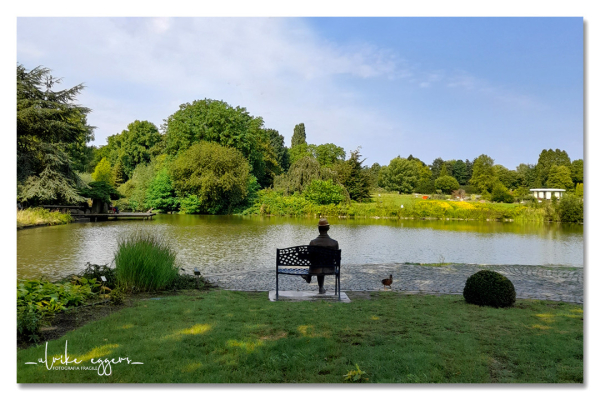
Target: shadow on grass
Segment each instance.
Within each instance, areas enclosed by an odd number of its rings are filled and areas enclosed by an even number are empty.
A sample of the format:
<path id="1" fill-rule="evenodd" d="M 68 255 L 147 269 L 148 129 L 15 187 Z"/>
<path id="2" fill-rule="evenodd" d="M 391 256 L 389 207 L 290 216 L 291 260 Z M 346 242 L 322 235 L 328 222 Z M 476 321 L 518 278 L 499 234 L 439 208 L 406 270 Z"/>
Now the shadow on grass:
<path id="1" fill-rule="evenodd" d="M 92 323 L 48 344 L 49 354 L 64 355 L 64 343 L 68 339 L 69 353 L 82 358 L 94 354 L 98 357 L 127 357 L 144 365 L 115 364 L 110 376 L 100 376 L 94 371 L 49 371 L 42 365 L 24 365 L 43 356 L 43 346 L 18 351 L 18 382 L 136 382 L 140 383 L 177 382 L 296 383 L 342 383 L 346 374 L 357 365 L 368 374 L 369 382 L 428 383 L 507 382 L 583 382 L 583 350 L 582 309 L 571 304 L 522 300 L 513 309 L 496 309 L 469 305 L 459 296 L 436 296 L 402 295 L 395 292 L 372 294 L 371 300 L 354 299 L 352 303 L 303 302 L 269 302 L 265 293 L 247 293 L 215 290 L 197 295 L 179 296 L 153 301 L 139 301 L 134 306 Z M 533 325 L 550 327 L 541 330 Z"/>

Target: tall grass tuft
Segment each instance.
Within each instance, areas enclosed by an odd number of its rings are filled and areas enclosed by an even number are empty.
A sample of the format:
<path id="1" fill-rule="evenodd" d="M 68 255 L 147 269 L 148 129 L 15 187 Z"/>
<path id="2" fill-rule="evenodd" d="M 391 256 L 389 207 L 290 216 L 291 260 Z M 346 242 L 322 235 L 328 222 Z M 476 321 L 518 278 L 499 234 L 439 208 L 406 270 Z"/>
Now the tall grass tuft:
<path id="1" fill-rule="evenodd" d="M 118 284 L 126 290 L 145 291 L 160 290 L 173 283 L 178 275 L 178 268 L 176 264 L 176 254 L 166 242 L 155 236 L 141 231 L 119 240 L 118 248 L 115 254 L 115 268 Z"/>
<path id="2" fill-rule="evenodd" d="M 74 221 L 70 214 L 66 214 L 56 211 L 50 211 L 41 207 L 39 208 L 30 208 L 17 211 L 17 227 L 19 228 L 27 226 L 46 225 L 55 225 L 64 224 Z"/>

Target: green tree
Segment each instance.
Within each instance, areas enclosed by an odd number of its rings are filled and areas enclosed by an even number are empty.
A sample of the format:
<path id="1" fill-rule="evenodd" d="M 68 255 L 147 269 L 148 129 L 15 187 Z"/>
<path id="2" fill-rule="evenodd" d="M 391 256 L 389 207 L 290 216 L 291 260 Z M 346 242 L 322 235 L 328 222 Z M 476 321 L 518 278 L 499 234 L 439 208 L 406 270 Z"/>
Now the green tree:
<path id="1" fill-rule="evenodd" d="M 277 162 L 281 168 L 282 172 L 288 171 L 290 166 L 290 159 L 289 148 L 285 147 L 284 140 L 284 136 L 279 134 L 278 130 L 270 129 L 265 129 L 270 139 L 270 143 L 276 157 Z"/>
<path id="2" fill-rule="evenodd" d="M 114 166 L 119 161 L 122 163 L 124 172 L 126 176 L 130 176 L 137 165 L 141 163 L 148 163 L 151 158 L 150 149 L 163 139 L 157 128 L 154 124 L 148 121 L 142 121 L 136 120 L 127 126 L 127 129 L 123 130 L 120 134 L 111 136 L 107 139 L 109 152 L 108 158 Z"/>
<path id="3" fill-rule="evenodd" d="M 97 166 L 92 174 L 93 181 L 100 182 L 105 182 L 111 185 L 115 184 L 114 183 L 114 178 L 112 168 L 109 161 L 104 157 Z"/>
<path id="4" fill-rule="evenodd" d="M 129 209 L 135 211 L 143 211 L 147 210 L 146 203 L 146 197 L 149 185 L 153 180 L 156 174 L 156 166 L 152 163 L 150 164 L 139 164 L 133 172 L 131 178 L 117 189 L 121 195 L 126 198 L 121 203 L 121 207 L 124 209 Z"/>
<path id="5" fill-rule="evenodd" d="M 498 164 L 493 166 L 496 177 L 498 178 L 500 182 L 509 189 L 516 189 L 519 185 L 519 174 L 515 171 L 509 169 L 501 165 Z"/>
<path id="6" fill-rule="evenodd" d="M 378 186 L 379 175 L 381 170 L 381 165 L 378 163 L 373 163 L 370 167 L 366 169 L 370 176 L 371 187 L 373 188 L 377 188 Z"/>
<path id="7" fill-rule="evenodd" d="M 572 162 L 571 167 L 571 173 L 572 181 L 575 183 L 583 183 L 584 171 L 584 164 L 582 159 L 577 159 Z"/>
<path id="8" fill-rule="evenodd" d="M 573 182 L 571 177 L 571 173 L 570 169 L 566 166 L 562 165 L 562 166 L 553 165 L 549 171 L 548 178 L 546 184 L 547 187 L 552 188 L 566 189 L 569 190 L 573 188 Z"/>
<path id="9" fill-rule="evenodd" d="M 434 193 L 436 189 L 435 186 L 435 182 L 432 178 L 432 173 L 429 167 L 422 162 L 419 167 L 419 178 L 418 183 L 414 190 L 415 192 L 422 193 Z"/>
<path id="10" fill-rule="evenodd" d="M 577 183 L 575 189 L 575 195 L 581 198 L 585 197 L 584 196 L 584 190 L 583 183 Z"/>
<path id="11" fill-rule="evenodd" d="M 42 161 L 44 168 L 40 174 L 33 174 L 27 177 L 24 183 L 17 183 L 17 200 L 31 205 L 43 203 L 74 204 L 79 203 L 85 200 L 80 194 L 79 190 L 86 187 L 79 177 L 70 167 L 70 161 L 67 155 L 55 146 L 47 144 L 41 144 L 38 149 L 45 150 Z"/>
<path id="12" fill-rule="evenodd" d="M 177 209 L 179 202 L 175 193 L 170 176 L 166 167 L 163 167 L 155 176 L 153 180 L 149 184 L 146 195 L 146 207 L 164 211 L 173 211 Z"/>
<path id="13" fill-rule="evenodd" d="M 453 165 L 452 168 L 452 176 L 458 181 L 460 185 L 466 185 L 468 181 L 467 168 L 467 166 L 464 161 L 460 160 L 456 160 Z"/>
<path id="14" fill-rule="evenodd" d="M 447 165 L 448 164 L 444 163 L 441 168 L 438 178 L 440 177 L 449 176 L 449 174 L 447 169 Z"/>
<path id="15" fill-rule="evenodd" d="M 443 165 L 444 167 L 444 162 L 442 158 L 438 157 L 439 158 L 434 159 L 433 163 L 430 166 L 430 167 L 432 174 L 432 178 L 433 180 L 437 179 L 440 175 Z"/>
<path id="16" fill-rule="evenodd" d="M 293 163 L 287 173 L 276 177 L 274 184 L 274 189 L 281 191 L 286 195 L 297 193 L 302 193 L 309 184 L 314 180 L 325 180 L 332 179 L 333 177 L 332 173 L 322 168 L 316 159 L 310 156 L 306 156 L 301 159 Z"/>
<path id="17" fill-rule="evenodd" d="M 95 201 L 99 200 L 109 204 L 111 200 L 116 200 L 121 198 L 121 194 L 111 185 L 104 181 L 97 181 L 93 182 L 90 182 L 89 187 L 80 189 L 81 195 L 91 199 Z"/>
<path id="18" fill-rule="evenodd" d="M 246 197 L 248 193 L 248 185 L 250 174 L 248 163 L 240 151 L 211 142 L 201 142 L 191 146 L 188 150 L 182 152 L 173 163 L 171 170 L 172 183 L 178 197 L 183 198 L 190 196 L 197 196 L 201 212 L 211 214 L 219 214 L 230 213 L 234 206 L 241 203 Z"/>
<path id="19" fill-rule="evenodd" d="M 289 152 L 291 165 L 292 165 L 306 157 L 314 158 L 313 154 L 309 149 L 309 144 L 303 143 L 290 148 Z"/>
<path id="20" fill-rule="evenodd" d="M 456 162 L 456 160 L 448 160 L 444 162 L 444 166 L 446 170 L 446 174 L 450 176 L 454 176 L 454 165 Z"/>
<path id="21" fill-rule="evenodd" d="M 443 193 L 448 194 L 452 193 L 452 191 L 457 190 L 461 187 L 458 182 L 454 177 L 447 175 L 440 175 L 440 177 L 435 180 L 435 188 L 442 191 Z"/>
<path id="22" fill-rule="evenodd" d="M 536 167 L 536 171 L 538 183 L 543 187 L 548 187 L 547 182 L 552 166 L 562 166 L 571 167 L 571 162 L 567 152 L 559 149 L 553 150 L 552 149 L 548 150 L 545 149 L 540 153 Z"/>
<path id="23" fill-rule="evenodd" d="M 362 166 L 364 159 L 361 160 L 361 156 L 359 152 L 360 148 L 351 152 L 349 159 L 344 162 L 339 164 L 346 168 L 339 168 L 338 180 L 347 190 L 351 200 L 359 201 L 370 200 L 370 178 L 368 172 Z"/>
<path id="24" fill-rule="evenodd" d="M 305 127 L 304 123 L 300 123 L 295 126 L 294 129 L 293 135 L 291 141 L 291 147 L 292 149 L 298 145 L 307 144 L 306 139 Z"/>
<path id="25" fill-rule="evenodd" d="M 81 84 L 65 90 L 53 90 L 62 81 L 52 76 L 49 69 L 39 66 L 29 71 L 19 63 L 16 70 L 17 83 L 17 179 L 19 200 L 31 203 L 46 201 L 50 202 L 71 203 L 78 203 L 82 198 L 77 194 L 77 190 L 86 185 L 77 177 L 69 153 L 75 154 L 85 148 L 86 143 L 93 139 L 93 128 L 87 124 L 87 116 L 89 109 L 76 104 L 76 98 L 84 88 Z"/>
<path id="26" fill-rule="evenodd" d="M 96 148 L 95 146 L 89 146 L 85 144 L 93 139 L 93 134 L 85 138 L 81 138 L 84 140 L 71 143 L 65 145 L 64 148 L 71 162 L 71 166 L 75 171 L 83 173 L 89 173 L 93 172 L 95 165 L 94 161 Z"/>
<path id="27" fill-rule="evenodd" d="M 526 164 L 522 163 L 516 168 L 518 183 L 519 187 L 525 187 L 530 189 L 534 188 L 536 179 L 536 170 L 535 165 L 531 164 Z"/>
<path id="28" fill-rule="evenodd" d="M 330 167 L 337 162 L 341 162 L 345 160 L 346 154 L 345 150 L 341 147 L 337 146 L 331 142 L 326 144 L 318 145 L 308 145 L 308 149 L 311 153 L 317 160 L 321 166 L 326 167 Z"/>
<path id="29" fill-rule="evenodd" d="M 465 160 L 466 172 L 466 181 L 469 182 L 472 177 L 473 171 L 473 163 L 467 159 Z"/>
<path id="30" fill-rule="evenodd" d="M 185 151 L 192 145 L 201 141 L 214 142 L 226 147 L 234 148 L 241 152 L 249 164 L 251 174 L 255 176 L 262 187 L 268 187 L 273 179 L 274 172 L 279 167 L 276 163 L 276 156 L 270 143 L 271 137 L 263 127 L 263 120 L 259 117 L 253 117 L 242 107 L 233 107 L 222 101 L 204 99 L 180 105 L 179 110 L 167 118 L 162 126 L 165 133 L 165 151 L 169 154 L 175 155 Z"/>
<path id="31" fill-rule="evenodd" d="M 119 159 L 112 169 L 113 175 L 113 179 L 114 185 L 118 187 L 126 181 L 126 178 L 124 170 L 123 165 Z"/>
<path id="32" fill-rule="evenodd" d="M 412 193 L 417 185 L 420 177 L 421 170 L 419 161 L 413 160 L 410 161 L 404 158 L 397 157 L 390 161 L 390 165 L 382 169 L 381 174 L 380 186 L 389 191 L 397 191 L 403 193 Z"/>
<path id="33" fill-rule="evenodd" d="M 491 157 L 484 154 L 482 154 L 473 161 L 473 171 L 472 176 L 469 182 L 472 185 L 481 192 L 485 191 L 490 192 L 493 188 L 497 181 L 494 168 L 493 169 L 494 161 Z"/>

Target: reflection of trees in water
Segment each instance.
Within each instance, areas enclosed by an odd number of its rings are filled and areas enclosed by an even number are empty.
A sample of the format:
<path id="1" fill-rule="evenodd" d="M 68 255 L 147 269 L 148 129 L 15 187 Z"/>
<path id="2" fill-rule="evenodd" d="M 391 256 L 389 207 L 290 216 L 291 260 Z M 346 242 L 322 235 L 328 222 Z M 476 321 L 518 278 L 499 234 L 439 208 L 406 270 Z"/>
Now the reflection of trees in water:
<path id="1" fill-rule="evenodd" d="M 206 274 L 233 271 L 269 270 L 275 265 L 275 249 L 307 244 L 318 235 L 317 218 L 251 217 L 189 215 L 157 215 L 153 221 L 127 221 L 72 224 L 55 227 L 37 228 L 18 232 L 18 277 L 38 277 L 42 274 L 52 278 L 79 271 L 88 262 L 99 264 L 111 262 L 120 236 L 142 229 L 161 236 L 172 244 L 178 255 L 177 261 L 190 273 L 196 267 Z M 391 220 L 367 218 L 341 218 L 327 217 L 331 225 L 330 236 L 339 241 L 342 252 L 342 264 L 415 263 L 439 263 L 442 256 L 445 262 L 455 263 L 539 265 L 550 264 L 583 266 L 583 229 L 582 225 L 545 223 L 533 224 L 469 221 L 415 220 Z"/>

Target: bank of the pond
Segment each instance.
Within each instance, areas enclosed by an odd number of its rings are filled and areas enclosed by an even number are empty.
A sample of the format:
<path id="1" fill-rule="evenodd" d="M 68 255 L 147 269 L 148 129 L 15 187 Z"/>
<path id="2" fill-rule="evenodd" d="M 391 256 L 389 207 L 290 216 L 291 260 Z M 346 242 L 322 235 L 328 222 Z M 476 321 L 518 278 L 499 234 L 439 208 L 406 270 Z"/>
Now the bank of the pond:
<path id="1" fill-rule="evenodd" d="M 485 201 L 426 199 L 416 195 L 402 195 L 390 193 L 372 195 L 372 201 L 362 203 L 354 202 L 324 205 L 317 204 L 300 195 L 284 196 L 280 193 L 270 190 L 261 190 L 253 205 L 243 210 L 238 210 L 237 215 L 256 216 L 314 217 L 322 216 L 342 218 L 407 219 L 471 221 L 491 221 L 537 223 L 542 222 L 576 222 L 583 223 L 583 211 L 571 212 L 561 214 L 558 203 L 547 202 L 541 203 L 492 203 Z M 57 212 L 51 212 L 42 208 L 34 208 L 17 212 L 17 228 L 63 224 L 73 222 L 73 218 L 68 214 Z"/>
<path id="2" fill-rule="evenodd" d="M 383 289 L 381 280 L 393 274 L 392 291 L 407 293 L 446 294 L 462 294 L 467 279 L 475 273 L 483 269 L 496 271 L 509 278 L 515 287 L 517 298 L 560 301 L 583 304 L 584 300 L 583 283 L 583 269 L 555 266 L 493 265 L 462 264 L 446 263 L 442 265 L 431 264 L 425 265 L 402 263 L 386 263 L 384 264 L 358 265 L 342 265 L 341 286 L 343 291 L 378 291 Z M 275 289 L 275 275 L 273 271 L 260 270 L 217 274 L 205 274 L 205 279 L 212 284 L 227 289 L 249 291 L 267 291 Z M 315 279 L 310 285 L 297 276 L 279 275 L 279 290 L 298 290 L 313 291 L 319 290 Z M 329 292 L 334 292 L 334 280 L 330 277 L 325 277 L 325 287 Z"/>
<path id="3" fill-rule="evenodd" d="M 70 214 L 64 213 L 57 211 L 52 211 L 42 208 L 28 208 L 30 209 L 17 210 L 17 229 L 31 228 L 34 227 L 58 225 L 70 223 L 74 220 Z"/>
<path id="4" fill-rule="evenodd" d="M 387 193 L 374 195 L 371 202 L 360 203 L 356 202 L 324 205 L 319 205 L 299 195 L 285 196 L 277 192 L 265 190 L 260 192 L 254 205 L 243 212 L 244 215 L 283 216 L 301 217 L 305 216 L 352 217 L 408 219 L 430 219 L 523 222 L 557 222 L 561 221 L 557 204 L 551 202 L 522 204 L 518 203 L 509 204 L 480 201 L 445 200 L 424 199 L 420 196 L 391 194 Z"/>
<path id="5" fill-rule="evenodd" d="M 17 383 L 343 383 L 347 374 L 358 368 L 366 373 L 360 382 L 376 383 L 583 383 L 583 308 L 572 304 L 519 299 L 514 308 L 498 309 L 467 304 L 461 296 L 406 295 L 394 292 L 373 292 L 367 297 L 350 293 L 352 303 L 310 302 L 269 302 L 265 293 L 214 290 L 170 297 L 159 296 L 137 301 L 131 306 L 68 333 L 59 339 L 42 346 L 17 351 Z M 50 365 L 52 358 L 67 353 L 71 363 Z M 98 360 L 114 360 L 108 365 Z M 120 357 L 131 362 L 118 362 Z"/>

